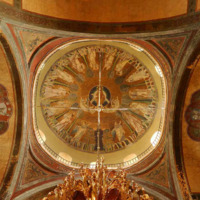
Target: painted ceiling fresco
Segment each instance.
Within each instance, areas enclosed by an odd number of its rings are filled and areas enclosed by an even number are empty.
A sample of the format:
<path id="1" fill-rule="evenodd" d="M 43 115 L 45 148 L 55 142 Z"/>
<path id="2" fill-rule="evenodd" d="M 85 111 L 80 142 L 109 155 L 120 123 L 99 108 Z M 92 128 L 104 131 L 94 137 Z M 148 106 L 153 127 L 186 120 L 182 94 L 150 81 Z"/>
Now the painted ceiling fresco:
<path id="1" fill-rule="evenodd" d="M 146 9 L 140 9 L 129 0 L 129 5 L 120 1 L 128 9 L 123 9 L 116 3 L 97 7 L 101 14 L 104 10 L 104 16 L 98 14 L 97 9 L 89 9 L 95 5 L 86 3 L 82 4 L 69 2 L 69 6 L 60 6 L 56 3 L 49 2 L 42 6 L 30 1 L 22 0 L 0 0 L 0 70 L 1 74 L 0 83 L 0 123 L 0 198 L 5 200 L 18 199 L 24 200 L 33 199 L 40 199 L 53 189 L 55 185 L 61 183 L 64 176 L 83 162 L 86 167 L 92 168 L 97 158 L 97 147 L 100 146 L 100 153 L 105 159 L 105 163 L 109 169 L 121 167 L 127 172 L 130 179 L 134 180 L 140 184 L 158 199 L 200 199 L 199 141 L 200 137 L 199 113 L 199 73 L 200 65 L 196 66 L 195 60 L 200 51 L 200 11 L 200 1 L 193 0 L 180 2 L 181 7 L 174 1 L 157 4 L 153 4 L 149 1 L 142 5 Z M 83 6 L 89 7 L 86 12 L 76 12 Z M 167 9 L 152 9 L 162 7 Z M 115 13 L 109 11 L 118 9 Z M 100 139 L 99 144 L 97 140 L 98 135 Z M 132 75 L 133 80 L 128 81 Z M 45 3 L 39 0 L 41 5 Z M 138 12 L 132 12 L 134 8 Z"/>
<path id="2" fill-rule="evenodd" d="M 54 63 L 47 73 L 41 88 L 41 105 L 45 119 L 55 134 L 65 142 L 73 147 L 86 151 L 92 152 L 97 150 L 97 135 L 100 134 L 100 150 L 107 152 L 118 150 L 132 143 L 144 134 L 151 124 L 156 109 L 157 97 L 157 90 L 152 75 L 142 63 L 132 55 L 121 49 L 111 46 L 96 46 L 83 47 L 74 50 L 67 53 Z"/>
<path id="3" fill-rule="evenodd" d="M 130 51 L 134 47 L 121 46 L 111 42 L 98 42 L 91 41 L 89 42 L 80 42 L 78 47 L 75 42 L 73 47 L 59 47 L 57 51 L 50 54 L 43 63 L 38 71 L 36 95 L 36 111 L 39 124 L 40 119 L 44 122 L 49 129 L 42 129 L 43 135 L 50 131 L 61 141 L 65 144 L 74 149 L 92 153 L 99 151 L 102 153 L 116 152 L 130 146 L 135 143 L 143 137 L 147 131 L 151 132 L 151 138 L 154 133 L 158 133 L 156 137 L 161 133 L 162 125 L 161 121 L 152 127 L 155 115 L 159 113 L 158 120 L 164 110 L 164 98 L 162 90 L 164 90 L 162 71 L 156 63 L 149 61 L 145 57 L 141 60 Z M 150 138 L 146 145 L 153 146 L 150 142 Z M 142 50 L 138 48 L 137 51 L 139 55 Z M 59 49 L 64 49 L 62 53 Z M 130 151 L 131 155 L 134 151 Z M 156 77 L 157 84 L 154 77 Z"/>

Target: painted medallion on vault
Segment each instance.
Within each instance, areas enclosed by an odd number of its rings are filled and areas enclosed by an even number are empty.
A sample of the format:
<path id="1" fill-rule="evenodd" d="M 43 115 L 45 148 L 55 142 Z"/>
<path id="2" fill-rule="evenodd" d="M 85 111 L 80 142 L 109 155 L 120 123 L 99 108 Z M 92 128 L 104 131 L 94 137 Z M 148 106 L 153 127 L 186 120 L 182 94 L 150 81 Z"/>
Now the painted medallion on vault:
<path id="1" fill-rule="evenodd" d="M 86 45 L 72 50 L 66 53 L 52 63 L 43 80 L 40 90 L 40 104 L 43 116 L 50 129 L 65 143 L 76 149 L 88 152 L 96 152 L 99 145 L 101 153 L 113 152 L 133 143 L 143 136 L 151 125 L 157 107 L 158 95 L 156 86 L 152 75 L 148 69 L 141 61 L 125 50 L 115 46 L 109 45 Z M 96 138 L 99 137 L 99 144 Z"/>
<path id="2" fill-rule="evenodd" d="M 200 90 L 198 90 L 192 95 L 190 104 L 187 109 L 185 114 L 186 120 L 188 124 L 188 134 L 193 140 L 200 141 Z"/>
<path id="3" fill-rule="evenodd" d="M 12 106 L 8 98 L 8 94 L 6 88 L 2 85 L 0 83 L 0 135 L 4 133 L 5 133 L 8 128 L 9 124 L 9 118 L 11 117 L 12 113 Z"/>

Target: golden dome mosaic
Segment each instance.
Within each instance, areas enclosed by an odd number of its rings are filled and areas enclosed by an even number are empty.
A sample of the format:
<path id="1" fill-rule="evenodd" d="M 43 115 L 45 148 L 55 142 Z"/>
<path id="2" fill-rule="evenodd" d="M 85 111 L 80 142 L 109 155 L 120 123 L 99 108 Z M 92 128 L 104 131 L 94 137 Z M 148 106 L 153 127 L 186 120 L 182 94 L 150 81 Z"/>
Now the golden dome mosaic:
<path id="1" fill-rule="evenodd" d="M 133 53 L 122 46 L 109 42 L 93 42 L 82 43 L 79 45 L 61 47 L 62 53 L 55 52 L 46 59 L 38 70 L 36 100 L 36 108 L 40 110 L 37 116 L 46 122 L 46 127 L 63 143 L 69 147 L 83 152 L 96 153 L 99 146 L 99 151 L 104 154 L 124 149 L 128 146 L 130 146 L 142 138 L 152 125 L 158 106 L 160 107 L 162 100 L 158 91 L 158 83 L 155 82 L 154 75 L 156 71 L 151 69 L 141 60 L 136 57 Z M 46 135 L 45 128 L 42 133 Z"/>
<path id="2" fill-rule="evenodd" d="M 100 131 L 100 150 L 107 152 L 118 150 L 134 142 L 139 137 L 143 135 L 150 125 L 156 109 L 157 95 L 157 90 L 155 86 L 153 78 L 147 68 L 133 56 L 121 49 L 111 46 L 88 46 L 76 49 L 66 54 L 53 64 L 45 78 L 41 90 L 41 105 L 45 119 L 56 135 L 66 143 L 73 147 L 86 151 L 93 152 L 97 150 L 97 132 Z"/>

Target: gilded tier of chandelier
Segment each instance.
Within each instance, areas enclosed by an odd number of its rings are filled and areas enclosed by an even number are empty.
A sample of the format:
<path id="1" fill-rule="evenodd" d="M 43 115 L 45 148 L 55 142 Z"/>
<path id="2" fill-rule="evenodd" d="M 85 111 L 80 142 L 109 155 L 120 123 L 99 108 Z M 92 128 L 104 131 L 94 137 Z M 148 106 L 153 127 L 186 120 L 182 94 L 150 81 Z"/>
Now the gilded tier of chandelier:
<path id="1" fill-rule="evenodd" d="M 109 171 L 105 165 L 103 164 L 104 160 L 103 158 L 97 160 L 95 169 L 93 170 L 87 168 L 83 168 L 82 164 L 79 171 L 81 179 L 76 178 L 75 171 L 74 169 L 65 179 L 63 184 L 59 184 L 56 188 L 45 197 L 44 196 L 43 200 L 153 200 L 153 198 L 146 194 L 143 188 L 133 181 L 128 180 L 126 177 L 126 172 L 122 169 Z"/>

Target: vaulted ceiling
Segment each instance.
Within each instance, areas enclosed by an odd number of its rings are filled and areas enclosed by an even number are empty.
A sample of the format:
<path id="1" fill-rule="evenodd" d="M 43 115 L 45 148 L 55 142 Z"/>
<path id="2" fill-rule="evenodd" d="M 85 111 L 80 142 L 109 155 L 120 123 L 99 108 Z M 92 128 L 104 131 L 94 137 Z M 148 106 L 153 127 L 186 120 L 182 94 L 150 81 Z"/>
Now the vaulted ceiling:
<path id="1" fill-rule="evenodd" d="M 199 119 L 200 113 L 199 88 L 200 65 L 199 61 L 200 41 L 199 29 L 200 25 L 199 1 L 195 0 L 167 1 L 100 1 L 84 0 L 74 1 L 52 1 L 2 0 L 0 4 L 0 133 L 0 199 L 17 199 L 21 200 L 40 199 L 66 176 L 73 167 L 78 167 L 78 163 L 83 162 L 88 165 L 95 162 L 97 147 L 97 135 L 101 136 L 100 147 L 100 153 L 104 155 L 106 164 L 111 168 L 121 165 L 128 173 L 128 177 L 137 181 L 156 199 L 197 199 L 200 194 L 200 144 L 200 128 Z"/>

